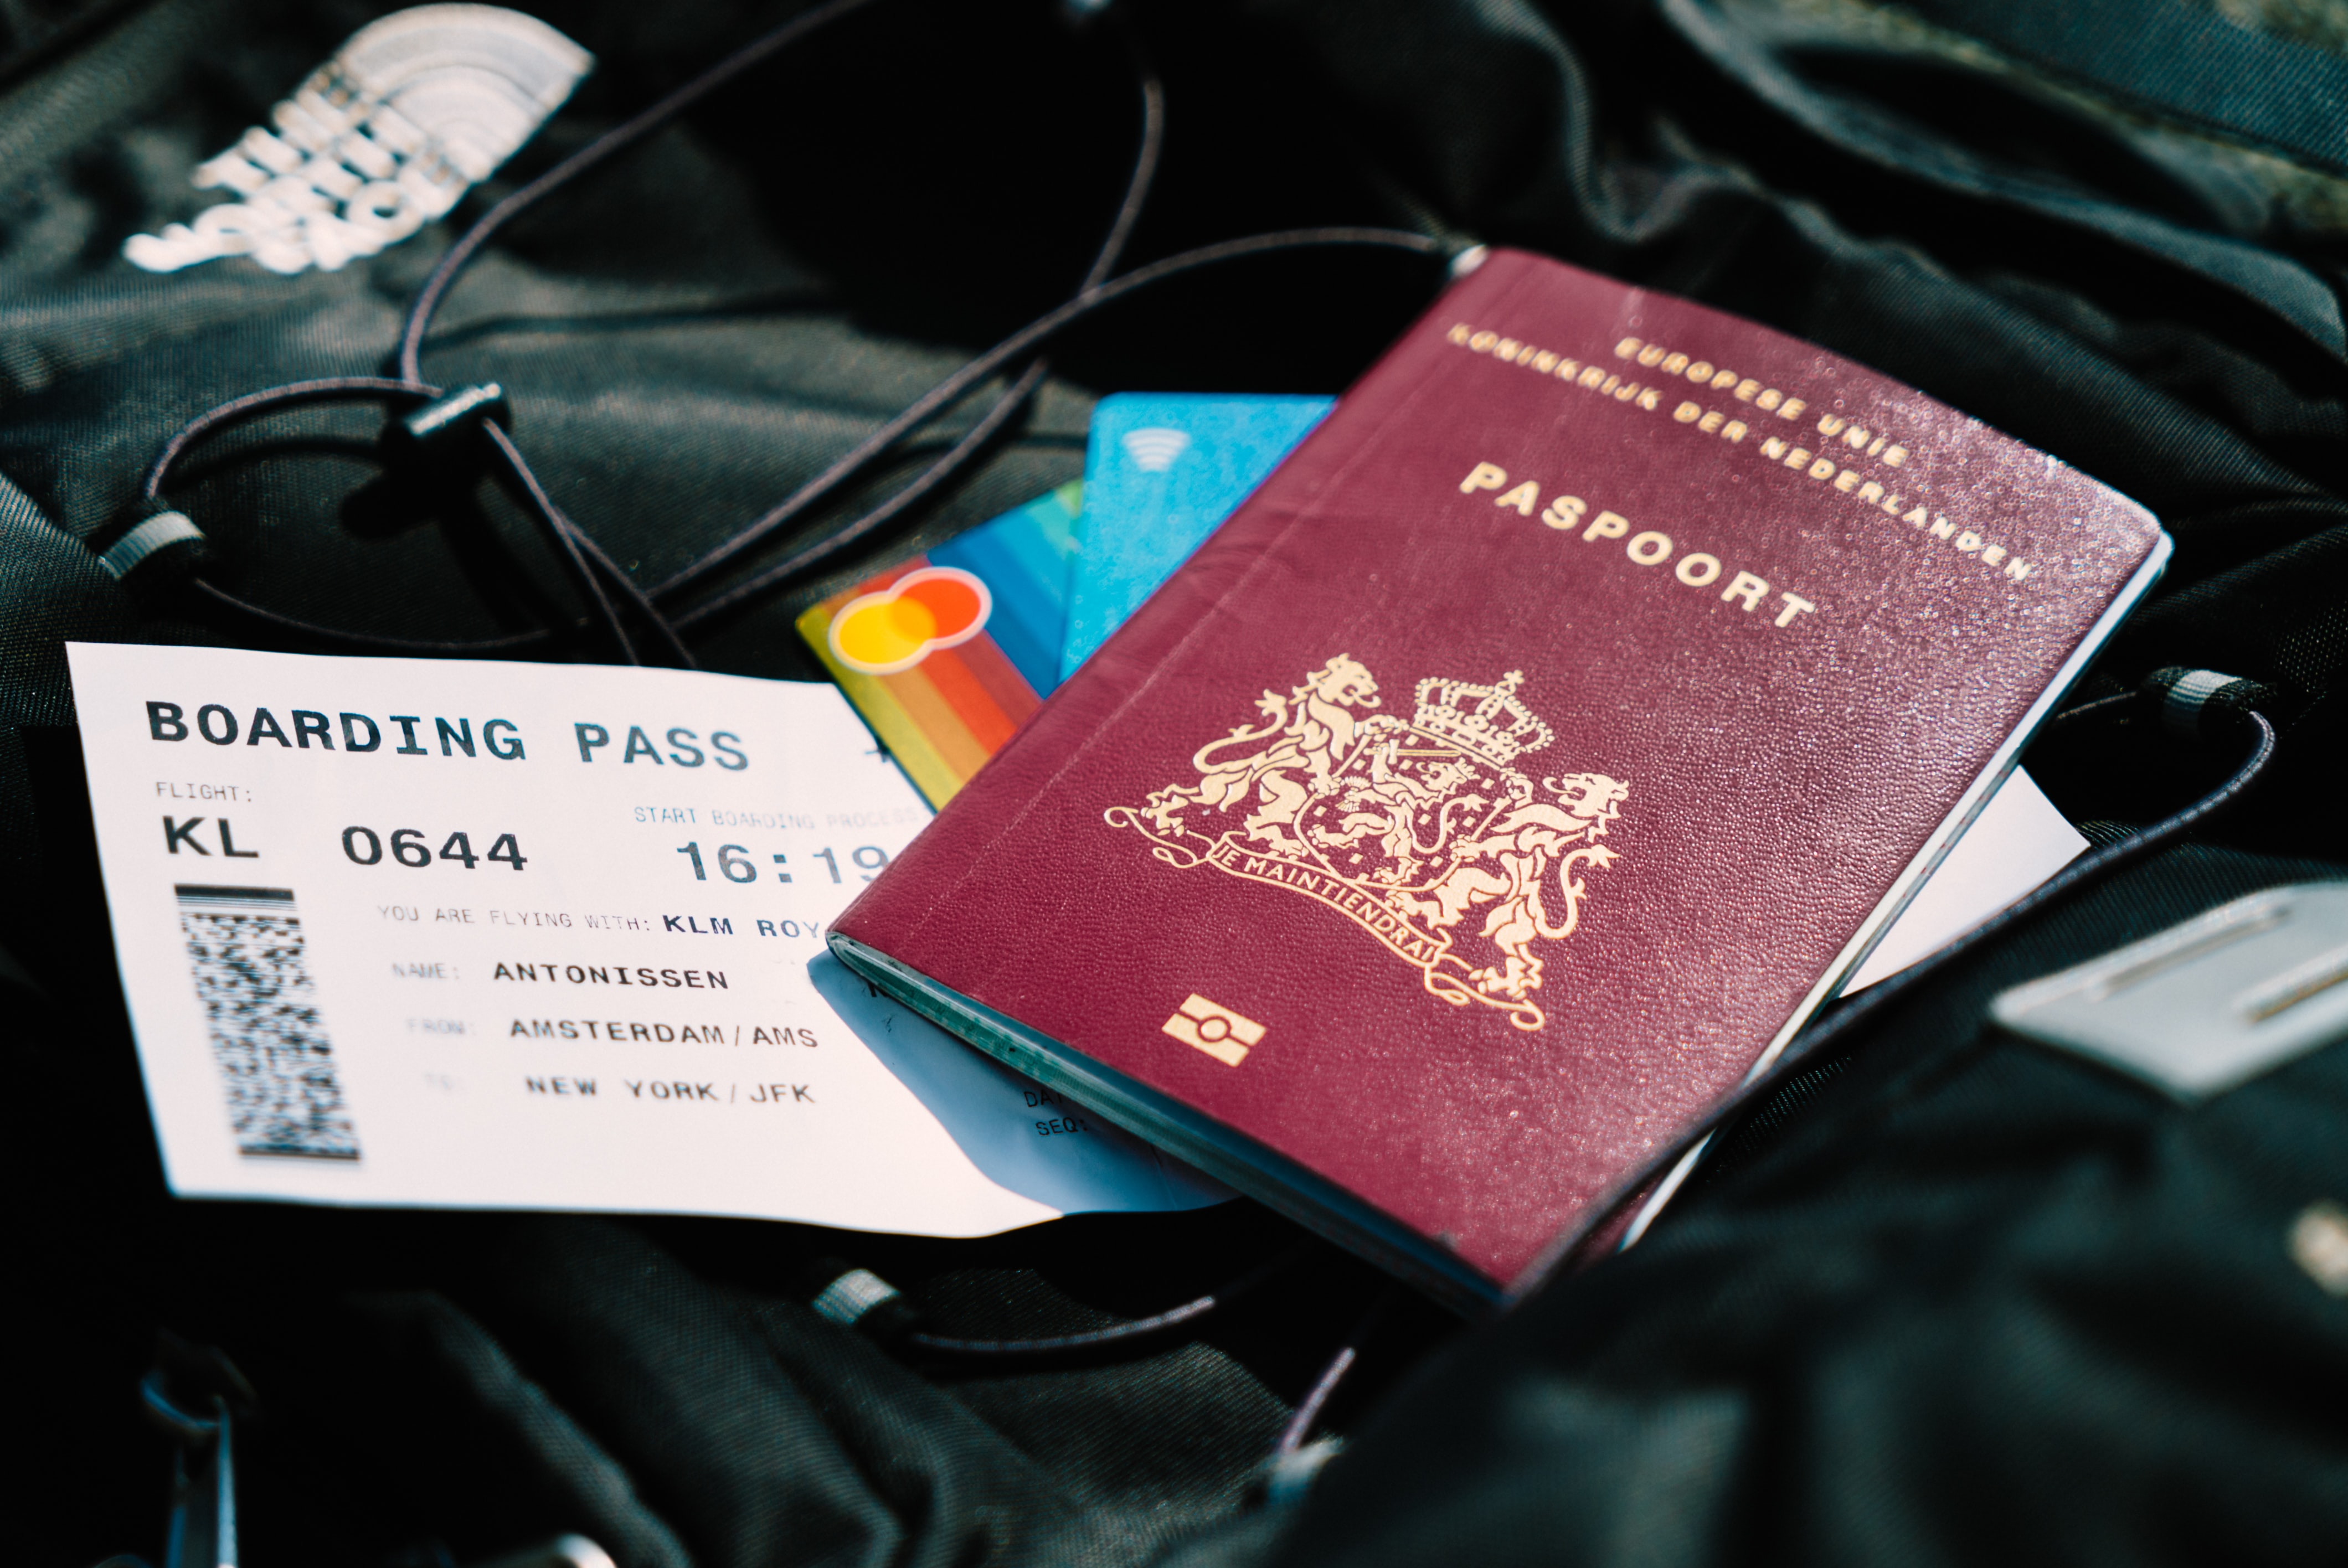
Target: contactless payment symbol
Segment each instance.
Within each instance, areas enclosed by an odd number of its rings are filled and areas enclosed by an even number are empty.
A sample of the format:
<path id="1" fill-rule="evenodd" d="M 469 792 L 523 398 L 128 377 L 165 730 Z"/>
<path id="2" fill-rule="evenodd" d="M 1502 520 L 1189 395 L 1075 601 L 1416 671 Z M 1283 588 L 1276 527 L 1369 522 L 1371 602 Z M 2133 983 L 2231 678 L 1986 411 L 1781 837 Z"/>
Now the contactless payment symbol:
<path id="1" fill-rule="evenodd" d="M 872 675 L 892 674 L 913 668 L 935 651 L 957 646 L 980 634 L 993 610 L 993 596 L 983 580 L 967 570 L 948 567 L 926 567 L 906 574 L 885 589 L 853 599 L 832 619 L 828 635 L 832 653 L 848 669 Z"/>
<path id="2" fill-rule="evenodd" d="M 1124 436 L 1121 443 L 1137 467 L 1145 473 L 1160 473 L 1168 471 L 1191 445 L 1191 436 L 1181 429 L 1167 427 L 1146 427 L 1133 430 Z"/>

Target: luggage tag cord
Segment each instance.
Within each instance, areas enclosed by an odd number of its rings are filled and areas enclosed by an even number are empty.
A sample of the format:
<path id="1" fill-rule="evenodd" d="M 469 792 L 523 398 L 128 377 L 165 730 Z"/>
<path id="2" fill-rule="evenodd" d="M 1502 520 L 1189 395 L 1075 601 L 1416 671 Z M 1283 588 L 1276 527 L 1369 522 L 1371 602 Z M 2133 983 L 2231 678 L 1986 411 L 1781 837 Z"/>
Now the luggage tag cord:
<path id="1" fill-rule="evenodd" d="M 831 1257 L 818 1258 L 802 1272 L 797 1291 L 819 1317 L 865 1334 L 892 1350 L 939 1357 L 1021 1360 L 1090 1355 L 1149 1341 L 1231 1305 L 1299 1261 L 1308 1248 L 1292 1247 L 1207 1294 L 1160 1313 L 1097 1330 L 1045 1337 L 987 1339 L 940 1336 L 922 1330 L 921 1314 L 895 1286 L 870 1270 Z M 1354 1328 L 1292 1413 L 1262 1472 L 1264 1501 L 1277 1507 L 1301 1496 L 1326 1461 L 1343 1450 L 1342 1439 L 1309 1440 L 1319 1418 L 1400 1296 L 1400 1286 L 1389 1280 L 1377 1291 Z"/>
<path id="2" fill-rule="evenodd" d="M 285 632 L 337 646 L 405 654 L 458 656 L 519 653 L 599 626 L 627 662 L 644 661 L 626 624 L 632 619 L 651 629 L 673 662 L 694 667 L 682 632 L 808 572 L 927 497 L 976 456 L 1027 406 L 1049 369 L 1035 351 L 1066 327 L 1122 297 L 1197 269 L 1282 250 L 1330 247 L 1392 249 L 1442 258 L 1462 250 L 1411 231 L 1338 226 L 1276 232 L 1198 248 L 1119 275 L 1115 271 L 1153 187 L 1164 134 L 1164 87 L 1129 27 L 1123 35 L 1142 98 L 1142 129 L 1124 199 L 1083 282 L 1071 299 L 959 369 L 781 502 L 665 580 L 644 589 L 555 502 L 532 472 L 502 420 L 504 392 L 496 383 L 448 392 L 424 381 L 420 357 L 433 316 L 465 268 L 505 222 L 643 139 L 701 100 L 804 37 L 871 4 L 873 0 L 830 0 L 756 39 L 494 204 L 443 253 L 408 306 L 398 347 L 396 377 L 330 377 L 269 389 L 225 403 L 193 420 L 165 443 L 143 486 L 144 517 L 108 549 L 108 569 L 129 582 L 135 574 L 166 583 L 178 575 L 211 603 Z M 483 447 L 542 530 L 592 612 L 584 621 L 488 640 L 427 641 L 352 632 L 298 620 L 246 601 L 204 578 L 201 530 L 162 497 L 177 457 L 211 434 L 269 413 L 339 401 L 382 401 L 407 412 L 391 423 L 386 444 L 391 457 Z M 724 592 L 677 613 L 664 607 L 831 496 L 913 430 L 1004 372 L 1012 382 L 946 453 L 877 507 Z M 1087 4 L 1071 12 L 1082 23 L 1107 6 Z"/>
<path id="3" fill-rule="evenodd" d="M 2277 750 L 2277 732 L 2260 705 L 2274 706 L 2279 693 L 2258 682 L 2213 671 L 2170 668 L 2155 671 L 2137 691 L 2087 702 L 2048 721 L 2049 730 L 2087 719 L 2152 711 L 2172 733 L 2196 740 L 2247 735 L 2250 748 L 2233 774 L 2215 790 L 2165 819 L 2081 856 L 2041 886 L 1905 970 L 1853 998 L 1794 1038 L 1767 1070 L 1730 1091 L 1698 1120 L 1616 1184 L 1610 1194 L 1549 1245 L 1506 1293 L 1502 1312 L 1517 1305 L 1547 1280 L 1581 1262 L 1625 1204 L 1639 1197 L 1725 1124 L 1762 1103 L 1794 1074 L 1853 1048 L 1871 1023 L 1928 979 L 2036 914 L 2190 833 L 2233 807 L 2265 774 Z"/>
<path id="4" fill-rule="evenodd" d="M 1104 1328 L 1058 1336 L 1001 1339 L 940 1336 L 923 1330 L 922 1315 L 893 1285 L 871 1271 L 832 1257 L 817 1258 L 802 1273 L 798 1292 L 819 1317 L 859 1331 L 891 1348 L 935 1356 L 1018 1359 L 1090 1354 L 1156 1337 L 1233 1303 L 1299 1261 L 1308 1249 L 1301 1245 L 1290 1248 L 1200 1297 L 1160 1312 Z"/>

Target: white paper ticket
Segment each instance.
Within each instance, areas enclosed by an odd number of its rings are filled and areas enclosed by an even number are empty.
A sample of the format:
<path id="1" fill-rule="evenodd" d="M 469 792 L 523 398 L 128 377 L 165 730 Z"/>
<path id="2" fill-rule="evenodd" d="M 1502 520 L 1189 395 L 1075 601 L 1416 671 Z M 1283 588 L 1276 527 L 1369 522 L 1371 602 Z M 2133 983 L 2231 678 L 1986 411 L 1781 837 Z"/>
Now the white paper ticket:
<path id="1" fill-rule="evenodd" d="M 148 1093 L 172 1189 L 182 1195 L 372 1204 L 554 1208 L 734 1214 L 944 1236 L 988 1234 L 1076 1211 L 1186 1208 L 1220 1200 L 1226 1190 L 964 1047 L 852 979 L 826 955 L 823 930 L 932 815 L 832 687 L 672 671 L 277 654 L 221 650 L 74 643 L 68 651 L 108 899 Z"/>

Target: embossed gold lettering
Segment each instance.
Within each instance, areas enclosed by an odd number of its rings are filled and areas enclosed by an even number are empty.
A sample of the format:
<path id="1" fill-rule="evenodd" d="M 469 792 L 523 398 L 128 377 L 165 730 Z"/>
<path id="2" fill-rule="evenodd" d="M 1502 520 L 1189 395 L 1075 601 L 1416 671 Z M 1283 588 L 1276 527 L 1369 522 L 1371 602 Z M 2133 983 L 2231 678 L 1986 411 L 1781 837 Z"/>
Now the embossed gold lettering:
<path id="1" fill-rule="evenodd" d="M 1766 580 L 1747 571 L 1738 570 L 1721 595 L 1722 601 L 1741 602 L 1742 608 L 1748 612 L 1756 610 L 1769 586 Z"/>
<path id="2" fill-rule="evenodd" d="M 1587 513 L 1588 503 L 1581 497 L 1570 495 L 1558 497 L 1540 515 L 1540 520 L 1552 529 L 1566 530 L 1578 527 L 1581 518 Z"/>

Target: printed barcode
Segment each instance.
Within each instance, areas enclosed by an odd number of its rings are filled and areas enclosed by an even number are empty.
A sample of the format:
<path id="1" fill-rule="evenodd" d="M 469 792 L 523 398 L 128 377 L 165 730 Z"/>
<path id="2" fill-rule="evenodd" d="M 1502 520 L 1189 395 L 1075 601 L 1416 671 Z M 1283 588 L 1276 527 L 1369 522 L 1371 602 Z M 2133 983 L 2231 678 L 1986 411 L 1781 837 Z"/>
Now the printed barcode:
<path id="1" fill-rule="evenodd" d="M 314 1005 L 302 928 L 291 890 L 180 885 L 176 889 L 197 994 L 205 1014 L 214 1058 L 224 1081 L 232 1134 L 242 1154 L 356 1160 L 360 1153 L 330 1046 Z"/>

